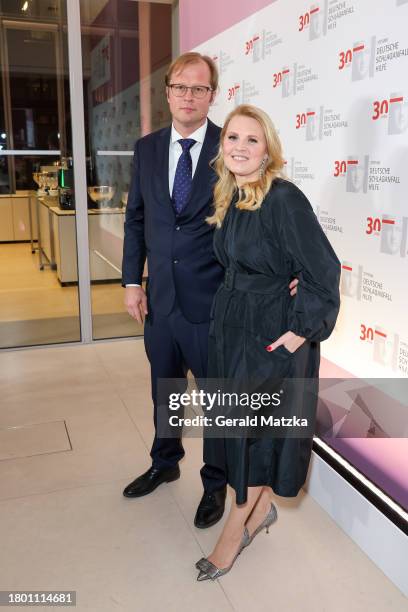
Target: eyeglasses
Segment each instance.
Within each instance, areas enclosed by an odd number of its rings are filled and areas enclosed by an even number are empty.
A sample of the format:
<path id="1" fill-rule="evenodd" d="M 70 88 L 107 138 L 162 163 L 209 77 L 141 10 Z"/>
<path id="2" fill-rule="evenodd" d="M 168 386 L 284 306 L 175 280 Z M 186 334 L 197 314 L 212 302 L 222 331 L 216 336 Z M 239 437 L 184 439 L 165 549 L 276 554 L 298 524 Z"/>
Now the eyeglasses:
<path id="1" fill-rule="evenodd" d="M 212 87 L 198 85 L 189 87 L 181 84 L 170 84 L 168 86 L 176 97 L 183 97 L 187 92 L 187 90 L 191 90 L 191 94 L 198 99 L 203 99 L 207 94 L 209 92 L 213 91 Z"/>

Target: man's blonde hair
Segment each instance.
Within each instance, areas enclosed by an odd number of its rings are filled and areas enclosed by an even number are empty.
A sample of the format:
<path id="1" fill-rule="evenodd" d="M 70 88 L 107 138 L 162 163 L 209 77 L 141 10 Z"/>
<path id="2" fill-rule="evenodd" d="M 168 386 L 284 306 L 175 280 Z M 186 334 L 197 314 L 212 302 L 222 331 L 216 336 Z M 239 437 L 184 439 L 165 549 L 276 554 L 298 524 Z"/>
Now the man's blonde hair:
<path id="1" fill-rule="evenodd" d="M 214 61 L 209 56 L 201 54 L 197 52 L 187 52 L 178 57 L 170 64 L 165 77 L 165 82 L 166 86 L 170 85 L 171 80 L 173 73 L 180 73 L 187 65 L 202 62 L 206 63 L 210 71 L 210 85 L 213 91 L 218 90 L 218 70 Z"/>

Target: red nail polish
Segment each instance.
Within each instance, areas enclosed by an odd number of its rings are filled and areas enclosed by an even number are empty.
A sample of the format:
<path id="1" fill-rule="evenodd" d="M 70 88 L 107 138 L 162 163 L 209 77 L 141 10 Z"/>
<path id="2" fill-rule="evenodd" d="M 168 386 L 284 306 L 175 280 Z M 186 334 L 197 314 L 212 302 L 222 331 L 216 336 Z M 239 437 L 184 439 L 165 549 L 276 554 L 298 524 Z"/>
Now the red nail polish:
<path id="1" fill-rule="evenodd" d="M 266 349 L 269 353 L 270 352 L 272 351 L 272 348 L 269 346 L 267 346 Z"/>

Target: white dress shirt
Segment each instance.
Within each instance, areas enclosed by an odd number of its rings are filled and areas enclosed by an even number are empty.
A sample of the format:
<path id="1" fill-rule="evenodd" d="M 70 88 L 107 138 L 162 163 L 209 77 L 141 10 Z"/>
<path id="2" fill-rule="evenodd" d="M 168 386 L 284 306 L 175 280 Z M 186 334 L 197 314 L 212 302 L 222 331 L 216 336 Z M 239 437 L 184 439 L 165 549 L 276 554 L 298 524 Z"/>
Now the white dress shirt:
<path id="1" fill-rule="evenodd" d="M 174 181 L 178 160 L 182 153 L 182 148 L 178 140 L 184 138 L 176 130 L 172 123 L 169 151 L 169 194 L 172 195 Z M 204 124 L 189 136 L 187 137 L 196 141 L 194 145 L 190 148 L 190 152 L 192 160 L 192 176 L 194 177 L 195 172 L 207 129 L 208 123 L 207 119 Z"/>
<path id="2" fill-rule="evenodd" d="M 168 178 L 169 182 L 169 192 L 170 198 L 172 194 L 175 176 L 178 160 L 182 153 L 182 148 L 178 140 L 184 138 L 176 130 L 172 123 L 169 150 L 169 174 Z M 195 144 L 191 147 L 190 152 L 192 160 L 192 177 L 194 177 L 195 172 L 207 129 L 208 124 L 208 120 L 206 119 L 205 123 L 188 137 L 195 140 Z M 126 287 L 135 286 L 141 286 L 137 284 L 127 284 Z"/>

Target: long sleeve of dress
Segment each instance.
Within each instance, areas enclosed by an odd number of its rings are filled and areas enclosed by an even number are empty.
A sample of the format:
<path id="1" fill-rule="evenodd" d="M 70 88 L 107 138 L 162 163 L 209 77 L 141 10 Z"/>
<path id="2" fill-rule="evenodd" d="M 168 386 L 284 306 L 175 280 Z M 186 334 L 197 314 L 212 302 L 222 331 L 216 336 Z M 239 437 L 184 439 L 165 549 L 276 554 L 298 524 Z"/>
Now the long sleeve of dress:
<path id="1" fill-rule="evenodd" d="M 299 279 L 296 296 L 290 300 L 288 319 L 289 330 L 312 341 L 322 341 L 329 337 L 334 327 L 340 306 L 339 285 L 341 265 L 330 243 L 322 229 L 306 196 L 292 183 L 286 182 L 281 185 L 276 194 L 280 201 L 281 221 L 281 237 L 282 245 L 291 274 Z"/>

